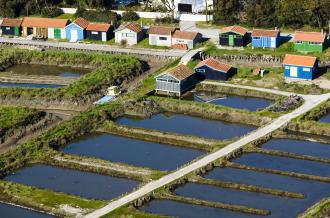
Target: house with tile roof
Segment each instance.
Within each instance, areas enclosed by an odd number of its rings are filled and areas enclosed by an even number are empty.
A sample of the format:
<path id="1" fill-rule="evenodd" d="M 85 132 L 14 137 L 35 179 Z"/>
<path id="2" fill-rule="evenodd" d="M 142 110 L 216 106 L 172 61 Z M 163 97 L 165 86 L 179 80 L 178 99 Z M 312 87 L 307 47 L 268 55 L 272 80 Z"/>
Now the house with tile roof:
<path id="1" fill-rule="evenodd" d="M 326 34 L 322 32 L 310 32 L 296 31 L 294 37 L 295 50 L 299 51 L 300 52 L 307 52 L 305 53 L 312 52 L 323 52 L 325 48 Z"/>
<path id="2" fill-rule="evenodd" d="M 318 71 L 318 62 L 316 57 L 308 56 L 295 55 L 291 55 L 287 54 L 284 59 L 283 63 L 284 71 L 284 77 L 287 78 L 299 79 L 308 80 L 312 80 L 317 77 Z"/>
<path id="3" fill-rule="evenodd" d="M 149 37 L 149 45 L 162 46 L 172 47 L 172 37 L 177 28 L 171 27 L 153 26 L 152 26 L 148 29 L 147 33 Z"/>
<path id="4" fill-rule="evenodd" d="M 135 23 L 127 23 L 129 24 L 122 25 L 117 29 L 113 32 L 115 32 L 115 41 L 116 43 L 120 43 L 123 41 L 125 41 L 127 45 L 134 45 L 136 44 L 144 38 L 145 32 L 141 26 L 139 24 Z"/>
<path id="5" fill-rule="evenodd" d="M 178 30 L 176 30 L 173 35 L 172 38 L 172 46 L 173 48 L 186 49 L 193 49 L 196 44 L 202 40 L 202 36 L 200 33 L 196 32 L 190 32 Z"/>
<path id="6" fill-rule="evenodd" d="M 155 77 L 156 81 L 156 93 L 163 94 L 180 96 L 186 91 L 193 87 L 196 83 L 195 74 L 195 72 L 186 66 L 187 65 L 182 65 L 182 64 L 170 69 Z"/>
<path id="7" fill-rule="evenodd" d="M 111 39 L 114 35 L 114 28 L 111 24 L 101 23 L 91 23 L 87 26 L 86 31 L 86 38 L 89 39 L 94 40 L 107 41 Z"/>
<path id="8" fill-rule="evenodd" d="M 277 48 L 280 44 L 280 31 L 276 29 L 274 30 L 257 29 L 253 29 L 251 37 L 252 37 L 252 48 Z"/>
<path id="9" fill-rule="evenodd" d="M 200 62 L 195 68 L 196 73 L 201 74 L 204 79 L 211 80 L 219 80 L 226 81 L 234 72 L 234 68 L 230 65 L 222 63 L 219 61 L 213 58 L 209 58 Z"/>
<path id="10" fill-rule="evenodd" d="M 70 24 L 65 27 L 66 37 L 66 39 L 70 41 L 71 42 L 75 42 L 83 40 L 86 38 L 86 29 L 90 22 L 83 18 L 78 18 L 75 20 Z"/>
<path id="11" fill-rule="evenodd" d="M 24 17 L 21 26 L 22 26 L 22 30 L 23 36 L 33 35 L 34 37 L 41 38 L 60 39 L 64 39 L 66 38 L 65 33 L 65 28 L 69 22 L 69 20 L 68 19 L 46 18 L 28 17 Z"/>
<path id="12" fill-rule="evenodd" d="M 19 36 L 21 35 L 22 27 L 21 29 L 22 19 L 18 19 L 4 18 L 1 24 L 2 35 L 6 35 Z"/>
<path id="13" fill-rule="evenodd" d="M 240 26 L 230 26 L 220 29 L 219 40 L 219 45 L 222 46 L 239 47 L 243 47 L 249 43 L 248 36 L 248 29 L 244 28 Z"/>

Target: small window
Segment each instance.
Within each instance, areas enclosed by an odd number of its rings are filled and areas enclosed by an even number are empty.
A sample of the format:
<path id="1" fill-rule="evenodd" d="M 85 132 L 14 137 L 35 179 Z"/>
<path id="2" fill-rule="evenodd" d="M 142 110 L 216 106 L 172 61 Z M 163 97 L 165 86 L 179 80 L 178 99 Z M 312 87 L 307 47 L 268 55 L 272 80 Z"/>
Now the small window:
<path id="1" fill-rule="evenodd" d="M 306 72 L 310 72 L 310 68 L 303 68 L 303 71 Z"/>
<path id="2" fill-rule="evenodd" d="M 205 69 L 198 68 L 197 67 L 196 72 L 201 73 L 205 73 Z"/>
<path id="3" fill-rule="evenodd" d="M 253 39 L 258 40 L 260 40 L 260 37 L 253 37 Z"/>
<path id="4" fill-rule="evenodd" d="M 322 44 L 318 42 L 309 42 L 309 44 L 316 45 Z"/>
<path id="5" fill-rule="evenodd" d="M 221 37 L 224 38 L 228 38 L 228 34 L 222 34 Z"/>
<path id="6" fill-rule="evenodd" d="M 235 38 L 242 38 L 242 36 L 240 35 L 236 35 Z"/>
<path id="7" fill-rule="evenodd" d="M 297 41 L 294 43 L 298 44 L 302 44 L 302 41 Z"/>
<path id="8" fill-rule="evenodd" d="M 94 31 L 93 31 L 91 32 L 93 35 L 97 35 L 99 33 Z"/>
<path id="9" fill-rule="evenodd" d="M 134 37 L 134 34 L 132 33 L 124 33 L 124 36 L 129 37 Z"/>
<path id="10" fill-rule="evenodd" d="M 164 41 L 168 40 L 167 39 L 167 37 L 159 37 L 159 40 Z"/>
<path id="11" fill-rule="evenodd" d="M 285 66 L 285 69 L 288 70 L 291 68 L 289 66 Z"/>
<path id="12" fill-rule="evenodd" d="M 10 27 L 6 27 L 6 30 L 10 30 L 11 28 Z"/>

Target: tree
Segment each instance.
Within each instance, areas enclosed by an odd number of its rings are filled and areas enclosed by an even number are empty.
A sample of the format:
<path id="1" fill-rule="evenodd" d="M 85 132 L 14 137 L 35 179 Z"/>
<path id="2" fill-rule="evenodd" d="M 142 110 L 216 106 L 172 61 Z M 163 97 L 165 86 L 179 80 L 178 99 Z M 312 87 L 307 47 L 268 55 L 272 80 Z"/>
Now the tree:
<path id="1" fill-rule="evenodd" d="M 161 0 L 161 1 L 164 6 L 168 11 L 169 12 L 170 12 L 172 17 L 174 18 L 174 13 L 176 6 L 175 8 L 175 4 L 174 0 Z"/>
<path id="2" fill-rule="evenodd" d="M 215 0 L 214 11 L 215 9 L 214 17 L 216 22 L 223 24 L 233 24 L 237 22 L 238 20 L 238 14 L 241 9 L 241 7 L 239 3 L 239 0 L 217 0 L 216 2 Z"/>

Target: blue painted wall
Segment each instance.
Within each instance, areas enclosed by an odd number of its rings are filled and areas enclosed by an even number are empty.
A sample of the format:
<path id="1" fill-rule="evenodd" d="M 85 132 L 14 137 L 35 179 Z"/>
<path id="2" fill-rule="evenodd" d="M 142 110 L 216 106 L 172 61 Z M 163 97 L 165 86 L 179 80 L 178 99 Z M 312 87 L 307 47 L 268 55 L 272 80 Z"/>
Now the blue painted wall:
<path id="1" fill-rule="evenodd" d="M 300 66 L 290 65 L 284 65 L 284 77 L 287 78 L 295 78 L 309 80 L 314 80 L 312 79 L 316 78 L 318 72 L 317 65 L 317 64 L 313 67 Z M 297 77 L 292 77 L 290 74 L 290 68 L 292 67 L 297 67 Z M 305 69 L 309 69 L 309 72 L 303 70 Z"/>
<path id="2" fill-rule="evenodd" d="M 71 41 L 71 31 L 73 30 L 77 30 L 78 36 L 78 41 L 80 41 L 84 39 L 85 39 L 86 34 L 84 29 L 83 29 L 74 23 L 73 23 L 69 24 L 69 25 L 65 27 L 66 39 L 70 41 Z"/>
<path id="3" fill-rule="evenodd" d="M 272 45 L 271 40 L 272 42 L 272 37 L 252 37 L 252 47 L 259 48 L 277 48 L 280 44 L 280 36 L 277 36 L 275 39 L 275 45 Z"/>

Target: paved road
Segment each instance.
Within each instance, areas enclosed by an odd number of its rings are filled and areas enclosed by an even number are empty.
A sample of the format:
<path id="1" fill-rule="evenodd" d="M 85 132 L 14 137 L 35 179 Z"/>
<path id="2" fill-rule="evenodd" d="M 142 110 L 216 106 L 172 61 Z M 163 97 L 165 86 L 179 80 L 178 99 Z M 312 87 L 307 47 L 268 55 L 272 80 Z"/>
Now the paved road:
<path id="1" fill-rule="evenodd" d="M 290 113 L 284 115 L 274 120 L 269 124 L 254 131 L 237 141 L 233 143 L 190 164 L 174 172 L 163 177 L 158 180 L 150 182 L 139 189 L 123 197 L 113 201 L 104 207 L 93 212 L 87 215 L 86 218 L 91 218 L 100 217 L 124 205 L 142 197 L 149 193 L 182 177 L 196 170 L 225 156 L 249 143 L 266 135 L 274 131 L 300 115 L 305 113 L 330 98 L 330 93 L 322 95 L 314 96 L 306 96 L 304 104 L 300 107 Z"/>
<path id="2" fill-rule="evenodd" d="M 196 27 L 196 22 L 192 21 L 180 21 L 180 29 L 184 31 L 198 32 L 201 33 L 204 38 L 209 38 L 214 40 L 217 41 L 219 37 L 220 30 L 215 28 L 200 28 Z"/>
<path id="3" fill-rule="evenodd" d="M 134 54 L 152 56 L 168 57 L 173 58 L 182 57 L 186 52 L 186 51 L 170 49 L 170 50 L 157 49 L 131 48 L 123 48 L 116 46 L 107 45 L 101 44 L 90 44 L 80 43 L 62 42 L 42 41 L 30 40 L 22 38 L 6 38 L 0 37 L 0 43 L 6 43 L 27 46 L 35 46 L 39 47 L 63 49 L 82 50 L 99 51 L 113 53 L 117 53 Z"/>

